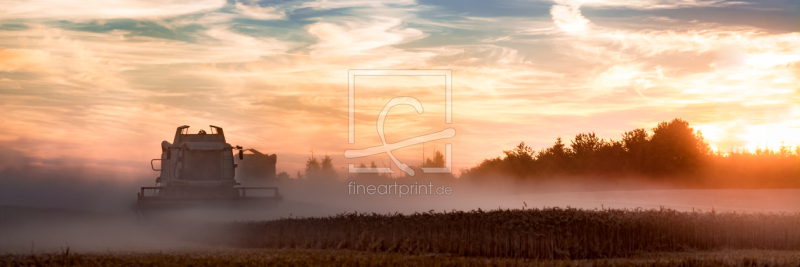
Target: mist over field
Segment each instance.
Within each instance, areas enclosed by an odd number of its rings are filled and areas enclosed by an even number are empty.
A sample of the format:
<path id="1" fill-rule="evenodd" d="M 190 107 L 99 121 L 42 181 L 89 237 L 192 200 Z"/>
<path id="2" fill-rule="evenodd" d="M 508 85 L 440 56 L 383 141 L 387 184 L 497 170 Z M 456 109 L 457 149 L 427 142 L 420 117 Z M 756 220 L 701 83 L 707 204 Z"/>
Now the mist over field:
<path id="1" fill-rule="evenodd" d="M 0 174 L 0 234 L 5 237 L 0 241 L 0 251 L 17 253 L 59 251 L 67 247 L 79 251 L 152 251 L 209 248 L 207 244 L 200 245 L 192 238 L 207 237 L 209 225 L 239 221 L 330 216 L 347 212 L 360 212 L 384 214 L 438 212 L 555 207 L 569 207 L 585 209 L 653 209 L 668 208 L 680 211 L 757 212 L 775 213 L 800 211 L 800 189 L 688 189 L 673 185 L 639 179 L 620 180 L 612 184 L 607 181 L 589 178 L 564 181 L 553 180 L 536 182 L 515 181 L 506 177 L 490 177 L 477 181 L 434 176 L 405 177 L 390 179 L 375 177 L 359 178 L 254 181 L 241 177 L 244 186 L 278 186 L 284 198 L 283 202 L 271 207 L 248 209 L 200 209 L 177 210 L 165 213 L 157 220 L 142 221 L 133 210 L 139 186 L 151 186 L 153 177 L 138 177 L 121 182 L 111 173 L 100 172 L 90 167 L 54 160 L 45 168 L 31 168 L 34 163 L 11 150 L 5 150 L 2 155 L 16 160 L 7 162 Z M 355 194 L 349 186 L 351 183 L 366 185 L 418 184 L 449 187 L 453 192 L 448 195 Z M 107 177 L 108 181 L 87 178 Z"/>

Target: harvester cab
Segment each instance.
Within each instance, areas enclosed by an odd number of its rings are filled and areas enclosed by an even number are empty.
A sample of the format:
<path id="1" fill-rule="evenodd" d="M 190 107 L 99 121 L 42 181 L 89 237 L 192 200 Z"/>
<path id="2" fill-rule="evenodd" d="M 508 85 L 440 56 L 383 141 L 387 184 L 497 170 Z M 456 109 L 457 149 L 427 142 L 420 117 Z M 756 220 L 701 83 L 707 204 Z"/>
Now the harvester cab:
<path id="1" fill-rule="evenodd" d="M 161 158 L 151 160 L 151 166 L 154 171 L 159 171 L 160 175 L 156 180 L 156 185 L 152 187 L 142 187 L 138 195 L 137 207 L 140 211 L 150 208 L 179 205 L 210 206 L 220 203 L 274 203 L 282 201 L 282 197 L 279 192 L 277 187 L 240 187 L 235 178 L 234 150 L 238 150 L 238 156 L 241 161 L 244 157 L 244 149 L 240 146 L 232 146 L 226 142 L 225 136 L 222 128 L 211 125 L 210 134 L 201 129 L 197 134 L 188 134 L 189 126 L 181 126 L 177 128 L 173 142 L 163 141 L 161 145 Z M 274 170 L 276 160 L 268 162 Z M 240 204 L 231 204 L 235 206 Z"/>

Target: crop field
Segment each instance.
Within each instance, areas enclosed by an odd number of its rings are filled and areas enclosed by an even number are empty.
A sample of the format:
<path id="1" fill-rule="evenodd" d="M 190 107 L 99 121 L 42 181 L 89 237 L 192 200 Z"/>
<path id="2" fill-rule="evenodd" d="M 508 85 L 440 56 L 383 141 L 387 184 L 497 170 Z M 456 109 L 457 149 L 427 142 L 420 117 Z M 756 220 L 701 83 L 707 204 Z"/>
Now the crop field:
<path id="1" fill-rule="evenodd" d="M 230 229 L 229 242 L 236 246 L 254 248 L 319 249 L 344 249 L 374 252 L 395 252 L 413 255 L 437 254 L 441 253 L 461 256 L 542 259 L 589 259 L 626 257 L 642 253 L 694 251 L 711 251 L 725 249 L 749 249 L 797 251 L 800 255 L 800 213 L 681 212 L 668 209 L 651 210 L 629 209 L 586 210 L 570 208 L 548 208 L 543 209 L 506 210 L 436 213 L 417 213 L 412 215 L 344 214 L 328 217 L 283 219 L 268 221 L 234 223 Z"/>
<path id="2" fill-rule="evenodd" d="M 800 254 L 790 251 L 732 250 L 692 253 L 644 253 L 628 258 L 591 259 L 587 260 L 552 260 L 501 258 L 469 257 L 441 254 L 412 255 L 397 253 L 379 252 L 375 253 L 346 250 L 276 249 L 219 249 L 203 251 L 178 251 L 147 253 L 77 253 L 66 250 L 61 252 L 29 255 L 0 255 L 0 266 L 193 266 L 197 267 L 206 266 L 577 266 L 746 266 L 788 266 L 795 267 L 800 265 Z"/>

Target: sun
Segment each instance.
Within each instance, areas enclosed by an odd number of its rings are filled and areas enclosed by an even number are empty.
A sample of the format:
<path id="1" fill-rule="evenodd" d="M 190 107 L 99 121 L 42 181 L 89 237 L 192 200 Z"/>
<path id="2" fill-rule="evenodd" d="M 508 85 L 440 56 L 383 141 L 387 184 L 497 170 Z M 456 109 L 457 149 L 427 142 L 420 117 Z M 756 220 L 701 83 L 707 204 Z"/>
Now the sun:
<path id="1" fill-rule="evenodd" d="M 726 152 L 732 149 L 738 151 L 744 150 L 753 151 L 757 149 L 768 149 L 776 151 L 783 145 L 790 147 L 794 147 L 800 145 L 800 123 L 797 121 L 787 121 L 771 123 L 757 124 L 746 124 L 741 121 L 713 123 L 694 126 L 695 129 L 701 131 L 705 139 L 713 150 L 719 150 Z"/>

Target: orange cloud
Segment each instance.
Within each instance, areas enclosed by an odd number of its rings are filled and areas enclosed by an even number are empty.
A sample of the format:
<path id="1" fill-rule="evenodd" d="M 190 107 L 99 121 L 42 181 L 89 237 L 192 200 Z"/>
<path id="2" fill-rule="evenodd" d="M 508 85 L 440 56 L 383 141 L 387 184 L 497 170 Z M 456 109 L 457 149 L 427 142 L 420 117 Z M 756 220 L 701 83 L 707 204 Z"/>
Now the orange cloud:
<path id="1" fill-rule="evenodd" d="M 76 2 L 52 0 L 36 0 L 23 2 L 12 2 L 6 3 L 0 13 L 4 19 L 56 20 L 63 19 L 82 20 L 128 18 L 157 18 L 175 16 L 220 8 L 224 5 L 226 1 L 216 0 L 186 1 L 182 0 L 148 1 L 116 0 L 104 1 L 82 1 Z"/>
<path id="2" fill-rule="evenodd" d="M 49 54 L 43 51 L 27 49 L 6 49 L 0 48 L 0 71 L 9 72 L 27 71 L 34 72 L 40 72 L 45 71 L 50 60 Z"/>

